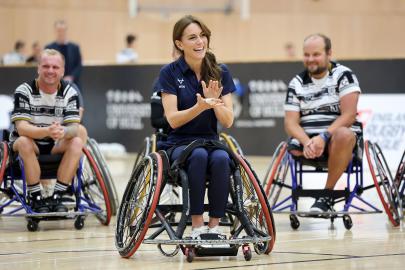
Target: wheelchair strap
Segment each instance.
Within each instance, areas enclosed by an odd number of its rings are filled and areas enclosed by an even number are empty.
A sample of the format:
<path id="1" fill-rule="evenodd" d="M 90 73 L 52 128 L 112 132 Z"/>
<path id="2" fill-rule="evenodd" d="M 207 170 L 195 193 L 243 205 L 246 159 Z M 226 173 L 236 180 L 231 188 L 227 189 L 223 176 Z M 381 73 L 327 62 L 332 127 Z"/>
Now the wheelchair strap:
<path id="1" fill-rule="evenodd" d="M 231 158 L 233 162 L 233 165 L 236 166 L 236 164 L 234 164 L 237 159 L 234 152 L 230 150 L 227 146 L 222 143 L 218 141 L 214 140 L 197 139 L 192 142 L 188 145 L 186 147 L 183 151 L 178 159 L 174 161 L 171 167 L 174 169 L 182 167 L 184 167 L 186 162 L 188 158 L 191 154 L 194 149 L 197 148 L 201 147 L 207 149 L 219 149 L 223 150 L 227 152 Z"/>

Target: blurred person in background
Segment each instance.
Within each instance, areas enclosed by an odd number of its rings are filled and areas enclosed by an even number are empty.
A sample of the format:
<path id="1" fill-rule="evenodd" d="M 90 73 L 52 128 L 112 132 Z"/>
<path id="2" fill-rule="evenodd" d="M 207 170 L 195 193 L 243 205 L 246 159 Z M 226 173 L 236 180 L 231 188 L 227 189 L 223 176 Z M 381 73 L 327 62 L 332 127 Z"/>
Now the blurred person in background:
<path id="1" fill-rule="evenodd" d="M 128 34 L 126 37 L 126 48 L 125 48 L 117 53 L 116 58 L 116 62 L 120 64 L 131 63 L 136 63 L 138 60 L 138 53 L 135 51 L 134 46 L 136 40 L 136 36 L 132 34 Z"/>
<path id="2" fill-rule="evenodd" d="M 8 53 L 4 55 L 2 59 L 2 63 L 5 65 L 18 65 L 25 64 L 26 60 L 25 51 L 25 42 L 21 41 L 22 40 L 17 40 L 15 43 L 13 51 Z"/>
<path id="3" fill-rule="evenodd" d="M 32 64 L 37 64 L 39 62 L 39 58 L 42 51 L 42 49 L 39 43 L 37 41 L 32 44 L 32 53 L 30 57 L 26 60 L 27 63 Z"/>
<path id="4" fill-rule="evenodd" d="M 68 82 L 72 82 L 77 85 L 80 90 L 82 90 L 80 80 L 82 69 L 82 59 L 79 45 L 68 40 L 67 35 L 67 31 L 68 27 L 66 22 L 63 20 L 57 20 L 54 25 L 56 36 L 56 40 L 45 47 L 49 49 L 54 49 L 60 52 L 64 56 L 65 60 L 65 74 L 63 79 Z"/>

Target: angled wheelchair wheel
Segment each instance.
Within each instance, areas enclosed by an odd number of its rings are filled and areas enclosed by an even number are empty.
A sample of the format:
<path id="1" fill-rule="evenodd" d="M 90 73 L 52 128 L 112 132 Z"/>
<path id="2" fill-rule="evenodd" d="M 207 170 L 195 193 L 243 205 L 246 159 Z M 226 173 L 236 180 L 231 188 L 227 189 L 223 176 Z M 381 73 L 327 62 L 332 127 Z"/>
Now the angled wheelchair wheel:
<path id="1" fill-rule="evenodd" d="M 225 133 L 220 133 L 220 140 L 226 144 L 233 152 L 242 156 L 244 156 L 243 151 L 241 147 L 237 141 L 234 137 Z"/>
<path id="2" fill-rule="evenodd" d="M 117 223 L 115 235 L 115 242 L 117 250 L 122 257 L 129 258 L 136 252 L 143 240 L 153 217 L 159 197 L 162 179 L 162 159 L 160 155 L 154 152 L 145 157 L 138 165 L 133 172 L 125 190 L 117 216 Z"/>
<path id="3" fill-rule="evenodd" d="M 87 144 L 87 146 L 91 153 L 97 165 L 100 170 L 101 175 L 104 180 L 108 193 L 109 197 L 110 196 L 109 200 L 110 202 L 112 215 L 116 215 L 117 209 L 119 204 L 117 191 L 112 177 L 107 165 L 105 159 L 100 150 L 96 141 L 95 139 L 89 138 Z"/>
<path id="4" fill-rule="evenodd" d="M 82 172 L 82 188 L 83 198 L 81 199 L 82 203 L 87 203 L 91 209 L 97 212 L 95 215 L 103 225 L 108 225 L 110 221 L 111 217 L 111 212 L 110 197 L 113 196 L 109 194 L 106 185 L 99 168 L 91 153 L 87 148 L 83 148 L 84 157 L 83 161 Z"/>
<path id="5" fill-rule="evenodd" d="M 243 194 L 242 196 L 243 202 L 243 210 L 247 215 L 253 228 L 254 233 L 258 236 L 270 236 L 271 240 L 267 242 L 255 245 L 255 251 L 260 254 L 263 253 L 267 254 L 272 251 L 276 237 L 275 225 L 272 213 L 264 191 L 254 171 L 252 170 L 250 165 L 242 156 L 238 155 L 239 166 L 240 170 Z"/>
<path id="6" fill-rule="evenodd" d="M 0 185 L 2 184 L 4 176 L 5 171 L 7 166 L 9 154 L 8 144 L 5 142 L 1 142 L 0 145 L 0 181 Z"/>
<path id="7" fill-rule="evenodd" d="M 287 148 L 287 142 L 281 142 L 276 149 L 274 153 L 269 167 L 267 170 L 263 183 L 266 195 L 270 203 L 273 207 L 277 202 L 280 195 L 285 182 L 289 167 L 288 165 Z"/>
<path id="8" fill-rule="evenodd" d="M 386 213 L 393 226 L 399 226 L 402 213 L 401 209 L 402 207 L 400 198 L 397 187 L 394 182 L 388 165 L 380 148 L 378 144 L 374 144 L 366 140 L 365 145 L 366 155 L 371 174 L 379 197 L 382 203 Z"/>

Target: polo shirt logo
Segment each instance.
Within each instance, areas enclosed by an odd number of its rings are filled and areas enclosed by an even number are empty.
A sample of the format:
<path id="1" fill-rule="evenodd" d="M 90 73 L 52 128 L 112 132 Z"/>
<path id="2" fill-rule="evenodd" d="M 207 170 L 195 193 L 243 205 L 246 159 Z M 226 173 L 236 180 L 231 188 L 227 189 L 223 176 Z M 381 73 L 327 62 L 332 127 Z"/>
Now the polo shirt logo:
<path id="1" fill-rule="evenodd" d="M 179 79 L 178 77 L 177 81 L 178 81 L 180 85 L 179 84 L 179 88 L 185 88 L 185 85 L 183 85 L 184 79 L 183 78 Z"/>

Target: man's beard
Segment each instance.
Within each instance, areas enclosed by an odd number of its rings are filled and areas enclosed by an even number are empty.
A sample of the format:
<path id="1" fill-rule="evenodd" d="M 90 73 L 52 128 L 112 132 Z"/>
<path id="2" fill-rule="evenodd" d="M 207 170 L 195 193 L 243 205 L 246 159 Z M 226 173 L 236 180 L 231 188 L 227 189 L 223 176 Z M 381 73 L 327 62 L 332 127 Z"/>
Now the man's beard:
<path id="1" fill-rule="evenodd" d="M 314 71 L 312 71 L 308 70 L 309 74 L 312 75 L 319 75 L 323 73 L 327 70 L 327 66 L 323 67 L 318 66 Z"/>

